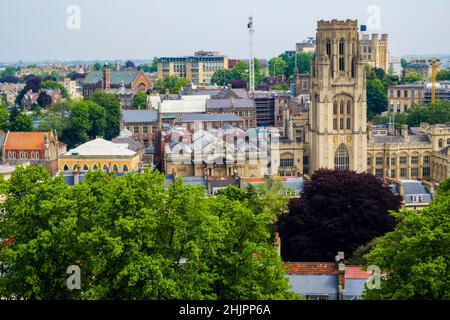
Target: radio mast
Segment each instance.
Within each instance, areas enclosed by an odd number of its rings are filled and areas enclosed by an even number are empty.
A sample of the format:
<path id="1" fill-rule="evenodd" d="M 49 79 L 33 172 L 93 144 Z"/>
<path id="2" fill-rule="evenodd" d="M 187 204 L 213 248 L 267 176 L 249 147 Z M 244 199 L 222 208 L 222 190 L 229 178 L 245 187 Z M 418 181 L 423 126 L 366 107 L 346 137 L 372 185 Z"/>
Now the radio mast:
<path id="1" fill-rule="evenodd" d="M 250 52 L 249 71 L 249 90 L 251 94 L 253 94 L 255 90 L 255 74 L 254 53 L 254 31 L 255 31 L 253 27 L 253 16 L 250 15 L 249 20 L 248 26 L 249 32 L 249 48 Z"/>

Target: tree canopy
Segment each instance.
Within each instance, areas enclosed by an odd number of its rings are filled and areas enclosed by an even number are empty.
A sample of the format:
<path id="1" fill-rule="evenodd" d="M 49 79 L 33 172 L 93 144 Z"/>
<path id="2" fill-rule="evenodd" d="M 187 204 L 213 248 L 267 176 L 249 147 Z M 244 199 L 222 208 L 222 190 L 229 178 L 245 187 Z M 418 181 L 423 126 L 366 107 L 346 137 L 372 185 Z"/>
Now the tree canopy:
<path id="1" fill-rule="evenodd" d="M 0 248 L 0 261 L 4 262 L 0 279 L 0 296 L 9 299 L 65 300 L 70 299 L 248 299 L 256 300 L 296 298 L 289 288 L 280 259 L 273 245 L 269 230 L 273 215 L 263 212 L 255 213 L 247 207 L 247 202 L 230 199 L 224 195 L 206 197 L 204 188 L 197 186 L 186 186 L 178 179 L 166 189 L 164 185 L 164 175 L 155 171 L 147 171 L 143 174 L 130 174 L 120 177 L 102 172 L 89 172 L 81 183 L 69 188 L 60 176 L 53 180 L 43 167 L 17 168 L 9 181 L 1 181 L 0 188 L 7 199 L 1 206 L 6 213 L 0 216 L 0 238 L 10 240 Z M 81 290 L 68 290 L 66 269 L 72 265 L 80 266 L 81 273 Z"/>
<path id="2" fill-rule="evenodd" d="M 403 79 L 403 82 L 406 84 L 414 83 L 419 81 L 423 81 L 424 79 L 422 74 L 415 72 L 411 72 L 407 74 L 406 74 Z"/>
<path id="3" fill-rule="evenodd" d="M 146 109 L 147 107 L 148 101 L 148 97 L 146 93 L 141 91 L 140 91 L 136 93 L 133 98 L 133 106 L 134 108 L 139 110 L 142 109 Z"/>
<path id="4" fill-rule="evenodd" d="M 120 129 L 120 118 L 121 106 L 118 97 L 114 94 L 101 91 L 97 91 L 89 97 L 89 100 L 94 102 L 105 109 L 106 113 L 106 127 L 104 133 L 104 139 L 109 140 L 119 135 Z"/>
<path id="5" fill-rule="evenodd" d="M 40 87 L 43 89 L 59 89 L 63 98 L 67 99 L 68 98 L 68 94 L 67 90 L 62 84 L 55 81 L 43 81 Z"/>
<path id="6" fill-rule="evenodd" d="M 301 197 L 292 199 L 289 204 L 289 213 L 280 217 L 278 225 L 282 242 L 282 256 L 285 261 L 300 262 L 326 262 L 333 261 L 337 252 L 342 251 L 351 256 L 355 249 L 392 230 L 396 220 L 387 213 L 391 210 L 399 210 L 401 205 L 401 198 L 394 195 L 383 181 L 370 174 L 360 174 L 348 171 L 318 170 L 305 184 L 304 191 Z"/>
<path id="7" fill-rule="evenodd" d="M 168 76 L 161 79 L 158 79 L 155 85 L 155 90 L 157 90 L 160 94 L 164 94 L 168 91 L 172 94 L 178 94 L 182 88 L 189 85 L 190 81 L 189 80 L 185 78 L 181 78 L 174 76 Z"/>
<path id="8" fill-rule="evenodd" d="M 436 197 L 428 207 L 419 212 L 406 210 L 392 214 L 400 221 L 395 229 L 378 240 L 373 250 L 365 256 L 368 265 L 377 265 L 386 276 L 382 277 L 380 290 L 366 290 L 363 297 L 370 300 L 450 300 L 450 249 L 450 180 L 446 180 L 441 185 Z"/>
<path id="9" fill-rule="evenodd" d="M 10 131 L 21 132 L 29 132 L 33 131 L 34 127 L 33 126 L 33 120 L 31 116 L 18 109 L 17 107 L 13 107 L 10 112 L 8 120 L 9 124 L 8 123 L 8 128 Z"/>

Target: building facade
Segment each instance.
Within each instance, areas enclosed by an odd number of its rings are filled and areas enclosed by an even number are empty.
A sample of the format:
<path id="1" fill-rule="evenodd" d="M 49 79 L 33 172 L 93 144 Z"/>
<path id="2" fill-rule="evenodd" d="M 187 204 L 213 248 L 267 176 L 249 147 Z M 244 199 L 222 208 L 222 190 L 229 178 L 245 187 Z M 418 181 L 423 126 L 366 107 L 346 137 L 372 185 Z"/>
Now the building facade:
<path id="1" fill-rule="evenodd" d="M 386 73 L 388 72 L 390 67 L 389 62 L 390 62 L 388 46 L 388 34 L 382 34 L 380 39 L 379 34 L 374 34 L 370 35 L 368 34 L 364 34 L 360 42 L 361 48 L 361 53 L 363 61 L 368 64 L 372 67 L 379 68 L 383 69 Z"/>
<path id="2" fill-rule="evenodd" d="M 421 84 L 407 84 L 403 85 L 392 86 L 388 88 L 387 96 L 388 98 L 388 112 L 393 113 L 402 113 L 406 112 L 414 105 L 423 105 L 425 101 L 425 87 Z"/>
<path id="3" fill-rule="evenodd" d="M 196 52 L 194 56 L 180 57 L 161 57 L 158 66 L 157 78 L 162 79 L 168 76 L 175 76 L 189 79 L 194 84 L 209 84 L 214 73 L 220 69 L 228 69 L 228 57 L 215 52 Z"/>
<path id="4" fill-rule="evenodd" d="M 351 20 L 343 21 L 333 20 L 331 21 L 319 21 L 317 32 L 317 48 L 312 67 L 312 80 L 310 118 L 311 136 L 311 167 L 312 171 L 322 168 L 330 168 L 363 172 L 367 171 L 367 134 L 366 113 L 367 109 L 366 94 L 366 80 L 364 64 L 360 54 L 360 47 L 357 21 Z"/>

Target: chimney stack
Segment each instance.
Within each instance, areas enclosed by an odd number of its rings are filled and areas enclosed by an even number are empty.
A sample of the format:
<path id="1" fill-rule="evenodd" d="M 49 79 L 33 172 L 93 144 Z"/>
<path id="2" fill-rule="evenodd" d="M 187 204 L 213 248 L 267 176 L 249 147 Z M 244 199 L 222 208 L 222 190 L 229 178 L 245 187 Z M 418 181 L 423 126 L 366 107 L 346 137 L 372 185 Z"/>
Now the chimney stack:
<path id="1" fill-rule="evenodd" d="M 111 87 L 111 82 L 110 69 L 108 63 L 105 63 L 105 65 L 103 71 L 103 75 L 104 89 L 112 88 Z"/>
<path id="2" fill-rule="evenodd" d="M 338 300 L 344 300 L 345 280 L 345 269 L 344 252 L 338 252 L 338 254 L 335 258 L 337 266 L 338 272 Z"/>
<path id="3" fill-rule="evenodd" d="M 408 125 L 402 125 L 401 128 L 401 134 L 404 139 L 407 139 L 408 137 Z"/>

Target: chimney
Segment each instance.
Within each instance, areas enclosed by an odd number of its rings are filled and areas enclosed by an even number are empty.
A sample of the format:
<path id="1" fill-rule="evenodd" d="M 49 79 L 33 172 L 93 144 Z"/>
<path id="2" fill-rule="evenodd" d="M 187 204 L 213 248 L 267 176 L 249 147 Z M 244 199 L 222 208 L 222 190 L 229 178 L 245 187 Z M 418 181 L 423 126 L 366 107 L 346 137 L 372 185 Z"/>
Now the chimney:
<path id="1" fill-rule="evenodd" d="M 111 84 L 110 69 L 107 63 L 106 63 L 103 70 L 103 75 L 104 89 L 111 88 Z"/>
<path id="2" fill-rule="evenodd" d="M 345 267 L 344 256 L 344 252 L 338 252 L 337 256 L 335 258 L 337 266 L 338 274 L 338 296 L 337 300 L 344 300 L 345 280 Z"/>
<path id="3" fill-rule="evenodd" d="M 232 97 L 230 99 L 231 108 L 234 109 L 235 107 L 235 99 L 236 98 Z"/>
<path id="4" fill-rule="evenodd" d="M 281 239 L 278 232 L 275 235 L 274 243 L 274 247 L 275 247 L 280 257 L 281 257 Z"/>
<path id="5" fill-rule="evenodd" d="M 405 139 L 409 138 L 408 137 L 408 125 L 402 125 L 401 128 L 401 136 Z"/>
<path id="6" fill-rule="evenodd" d="M 388 125 L 388 135 L 393 136 L 395 135 L 395 126 L 393 122 L 389 122 Z"/>

